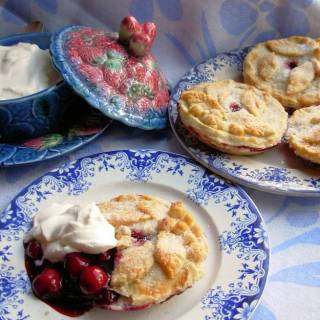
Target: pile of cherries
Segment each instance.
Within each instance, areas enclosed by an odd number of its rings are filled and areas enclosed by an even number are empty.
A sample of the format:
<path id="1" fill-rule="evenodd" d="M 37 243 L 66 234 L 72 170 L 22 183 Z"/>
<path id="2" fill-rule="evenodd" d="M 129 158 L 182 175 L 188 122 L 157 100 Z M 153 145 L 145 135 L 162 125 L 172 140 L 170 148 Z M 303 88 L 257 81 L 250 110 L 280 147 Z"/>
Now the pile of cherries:
<path id="1" fill-rule="evenodd" d="M 110 289 L 109 285 L 111 277 L 110 275 L 114 267 L 114 261 L 116 253 L 116 249 L 112 249 L 106 252 L 96 255 L 92 255 L 75 252 L 66 255 L 64 261 L 53 263 L 43 258 L 43 254 L 41 244 L 34 239 L 25 244 L 25 259 L 27 272 L 32 283 L 32 289 L 36 296 L 54 306 L 55 305 L 60 308 L 74 306 L 76 302 L 81 309 L 88 309 L 97 304 L 103 306 L 111 305 L 117 301 L 119 295 Z"/>

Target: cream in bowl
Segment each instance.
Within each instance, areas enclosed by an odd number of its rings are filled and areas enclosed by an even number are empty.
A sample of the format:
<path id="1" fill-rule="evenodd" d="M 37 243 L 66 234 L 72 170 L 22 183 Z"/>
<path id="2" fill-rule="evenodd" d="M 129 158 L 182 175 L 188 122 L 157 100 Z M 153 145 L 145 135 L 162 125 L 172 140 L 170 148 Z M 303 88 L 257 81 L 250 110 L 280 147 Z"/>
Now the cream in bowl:
<path id="1" fill-rule="evenodd" d="M 60 73 L 55 68 L 49 51 L 51 40 L 51 33 L 43 32 L 31 33 L 18 34 L 0 38 L 0 141 L 3 143 L 15 143 L 59 131 L 63 125 L 66 112 L 72 113 L 72 106 L 77 106 L 80 98 L 76 95 L 72 89 L 61 77 Z"/>
<path id="2" fill-rule="evenodd" d="M 11 46 L 0 46 L 0 100 L 14 99 L 33 94 L 43 90 L 61 81 L 61 77 L 54 67 L 52 63 L 51 57 L 48 49 L 43 50 L 36 44 L 20 42 Z"/>

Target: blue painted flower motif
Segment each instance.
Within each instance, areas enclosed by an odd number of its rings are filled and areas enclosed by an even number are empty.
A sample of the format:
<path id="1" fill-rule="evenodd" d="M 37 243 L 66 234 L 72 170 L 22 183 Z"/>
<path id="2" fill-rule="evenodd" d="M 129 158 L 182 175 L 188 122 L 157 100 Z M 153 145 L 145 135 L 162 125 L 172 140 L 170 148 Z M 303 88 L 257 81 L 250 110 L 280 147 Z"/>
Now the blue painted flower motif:
<path id="1" fill-rule="evenodd" d="M 257 241 L 258 244 L 263 243 L 267 248 L 268 246 L 268 238 L 266 230 L 261 228 L 254 228 L 254 236 L 257 240 Z"/>
<path id="2" fill-rule="evenodd" d="M 30 291 L 30 287 L 29 280 L 25 272 L 15 273 L 14 268 L 4 263 L 3 262 L 0 266 L 0 320 L 21 320 L 28 319 L 30 315 L 25 315 L 21 307 L 24 302 L 23 298 L 21 298 L 21 294 L 25 294 Z"/>
<path id="3" fill-rule="evenodd" d="M 249 320 L 256 306 L 258 301 L 256 299 L 249 304 L 246 302 L 244 302 L 240 308 L 237 308 L 237 312 L 238 312 L 234 317 L 234 319 L 241 320 Z"/>
<path id="4" fill-rule="evenodd" d="M 287 168 L 283 168 L 279 167 L 269 166 L 270 167 L 265 167 L 261 170 L 256 169 L 256 170 L 247 173 L 247 177 L 254 178 L 258 180 L 262 179 L 277 183 L 281 182 L 285 183 L 286 182 L 298 182 L 299 184 L 299 178 L 295 176 L 290 176 L 290 172 Z"/>
<path id="5" fill-rule="evenodd" d="M 57 171 L 60 174 L 64 173 L 68 173 L 73 170 L 74 170 L 75 166 L 75 164 L 73 163 L 65 163 L 61 165 L 62 166 L 58 168 Z"/>
<path id="6" fill-rule="evenodd" d="M 11 247 L 10 245 L 7 245 L 3 247 L 0 250 L 0 259 L 3 261 L 1 262 L 5 262 L 9 261 L 9 257 L 12 256 Z"/>
<path id="7" fill-rule="evenodd" d="M 306 179 L 303 181 L 307 182 L 308 185 L 315 188 L 320 188 L 320 179 L 318 178 L 308 178 L 310 179 Z"/>
<path id="8" fill-rule="evenodd" d="M 12 219 L 13 214 L 13 210 L 9 210 L 11 209 L 4 211 L 3 211 L 0 216 L 0 223 L 5 223 Z"/>
<path id="9" fill-rule="evenodd" d="M 139 157 L 143 159 L 146 158 L 150 158 L 151 156 L 151 154 L 149 150 L 140 150 L 136 152 L 135 152 L 134 156 L 137 157 Z"/>

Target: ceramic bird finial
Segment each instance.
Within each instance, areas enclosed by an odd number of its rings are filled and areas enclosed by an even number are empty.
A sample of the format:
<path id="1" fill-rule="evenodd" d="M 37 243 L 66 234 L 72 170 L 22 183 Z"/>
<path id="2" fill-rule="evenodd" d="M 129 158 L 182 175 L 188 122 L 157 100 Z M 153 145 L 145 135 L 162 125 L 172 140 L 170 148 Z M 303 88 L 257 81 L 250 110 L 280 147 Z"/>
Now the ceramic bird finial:
<path id="1" fill-rule="evenodd" d="M 152 22 L 148 22 L 141 24 L 132 16 L 126 16 L 122 21 L 120 26 L 119 35 L 119 42 L 128 48 L 133 55 L 137 57 L 141 57 L 149 53 L 155 38 L 157 30 L 156 25 Z"/>

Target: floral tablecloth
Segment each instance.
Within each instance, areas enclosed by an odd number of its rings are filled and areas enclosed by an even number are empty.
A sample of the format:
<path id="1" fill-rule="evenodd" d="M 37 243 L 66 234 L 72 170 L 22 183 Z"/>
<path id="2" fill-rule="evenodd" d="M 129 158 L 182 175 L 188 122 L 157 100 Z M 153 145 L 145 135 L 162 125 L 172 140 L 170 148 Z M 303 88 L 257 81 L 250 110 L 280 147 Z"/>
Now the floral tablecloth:
<path id="1" fill-rule="evenodd" d="M 116 30 L 122 17 L 130 13 L 142 20 L 155 20 L 159 28 L 158 38 L 154 47 L 154 52 L 172 84 L 176 82 L 182 74 L 194 64 L 223 51 L 249 45 L 269 38 L 299 34 L 307 34 L 315 37 L 320 35 L 320 0 L 197 0 L 89 0 L 68 1 L 58 0 L 0 0 L 0 36 L 20 31 L 28 21 L 41 20 L 49 31 L 67 24 L 84 24 Z M 247 190 L 259 208 L 266 222 L 270 236 L 272 256 L 268 283 L 261 302 L 252 320 L 301 320 L 320 320 L 320 199 L 296 198 L 271 195 L 252 190 Z M 147 132 L 125 126 L 114 122 L 108 130 L 96 140 L 73 153 L 50 161 L 19 167 L 0 168 L 0 210 L 4 209 L 13 196 L 24 186 L 43 173 L 68 161 L 82 156 L 107 150 L 130 148 L 150 148 L 185 153 L 176 141 L 170 130 Z M 5 313 L 5 299 L 1 295 L 1 273 L 0 275 L 0 319 L 7 320 L 12 319 Z M 245 305 L 238 310 L 237 319 L 246 320 L 253 306 Z M 0 264 L 5 253 L 0 242 Z"/>

